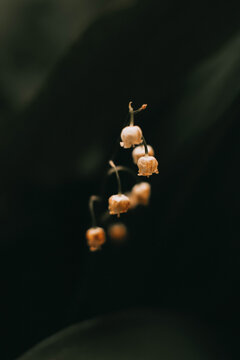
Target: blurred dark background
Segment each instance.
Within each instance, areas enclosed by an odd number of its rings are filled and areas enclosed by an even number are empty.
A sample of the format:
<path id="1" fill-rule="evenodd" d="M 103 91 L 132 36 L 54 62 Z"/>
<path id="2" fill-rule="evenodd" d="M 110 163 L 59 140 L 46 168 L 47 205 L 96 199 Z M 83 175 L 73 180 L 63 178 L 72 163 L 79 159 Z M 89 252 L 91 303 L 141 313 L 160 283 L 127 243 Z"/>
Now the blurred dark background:
<path id="1" fill-rule="evenodd" d="M 182 320 L 191 318 L 195 326 L 207 328 L 207 339 L 201 338 L 202 343 L 209 343 L 214 359 L 238 359 L 240 314 L 239 307 L 240 176 L 239 171 L 240 141 L 240 40 L 239 5 L 237 1 L 202 2 L 137 0 L 95 1 L 60 0 L 11 1 L 2 0 L 0 6 L 0 128 L 0 178 L 1 330 L 0 359 L 5 360 L 15 359 L 40 341 L 71 324 L 119 310 L 141 308 L 160 309 L 163 313 L 179 315 Z M 107 197 L 116 191 L 115 177 L 110 177 L 103 188 L 104 179 L 110 158 L 127 114 L 129 99 L 136 107 L 147 102 L 148 108 L 136 118 L 148 142 L 154 147 L 159 164 L 159 176 L 151 176 L 152 194 L 150 207 L 139 208 L 121 217 L 129 230 L 129 240 L 120 247 L 108 242 L 101 252 L 90 254 L 85 243 L 85 231 L 91 224 L 88 203 L 89 195 L 101 194 L 105 200 L 97 208 L 98 219 L 107 207 Z M 119 149 L 115 157 L 116 164 L 124 164 L 137 171 L 131 161 L 131 151 Z M 123 175 L 123 190 L 129 190 L 133 184 L 131 176 Z"/>

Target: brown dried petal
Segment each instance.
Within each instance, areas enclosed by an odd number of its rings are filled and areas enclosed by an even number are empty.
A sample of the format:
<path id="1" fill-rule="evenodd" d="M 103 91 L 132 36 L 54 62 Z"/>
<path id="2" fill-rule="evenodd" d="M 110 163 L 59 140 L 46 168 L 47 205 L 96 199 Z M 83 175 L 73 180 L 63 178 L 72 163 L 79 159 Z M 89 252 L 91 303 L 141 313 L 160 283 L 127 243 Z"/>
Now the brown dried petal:
<path id="1" fill-rule="evenodd" d="M 95 251 L 101 249 L 101 245 L 105 243 L 106 239 L 106 235 L 104 229 L 100 227 L 94 227 L 87 230 L 86 235 L 87 243 L 90 248 L 91 251 Z"/>
<path id="2" fill-rule="evenodd" d="M 137 164 L 139 169 L 139 171 L 138 175 L 141 176 L 147 176 L 147 177 L 153 174 L 154 173 L 158 174 L 158 162 L 155 157 L 147 155 L 145 155 L 139 159 Z"/>
<path id="3" fill-rule="evenodd" d="M 138 204 L 138 201 L 135 195 L 131 192 L 127 192 L 125 195 L 129 198 L 130 202 L 130 204 L 129 209 L 131 210 L 135 208 Z"/>
<path id="4" fill-rule="evenodd" d="M 136 147 L 135 147 L 132 152 L 133 161 L 136 165 L 140 157 L 144 156 L 145 154 L 145 149 L 144 145 L 140 145 Z M 148 155 L 150 156 L 154 156 L 154 151 L 152 147 L 153 146 L 147 145 L 148 151 Z"/>
<path id="5" fill-rule="evenodd" d="M 142 182 L 140 183 L 135 185 L 132 189 L 132 193 L 138 203 L 139 204 L 144 205 L 148 205 L 150 196 L 151 194 L 151 187 L 149 183 L 147 182 Z"/>
<path id="6" fill-rule="evenodd" d="M 118 195 L 112 195 L 109 199 L 109 211 L 111 215 L 116 214 L 117 214 L 119 217 L 120 213 L 124 213 L 127 212 L 130 206 L 130 202 L 129 198 L 125 195 L 121 194 L 116 194 Z"/>

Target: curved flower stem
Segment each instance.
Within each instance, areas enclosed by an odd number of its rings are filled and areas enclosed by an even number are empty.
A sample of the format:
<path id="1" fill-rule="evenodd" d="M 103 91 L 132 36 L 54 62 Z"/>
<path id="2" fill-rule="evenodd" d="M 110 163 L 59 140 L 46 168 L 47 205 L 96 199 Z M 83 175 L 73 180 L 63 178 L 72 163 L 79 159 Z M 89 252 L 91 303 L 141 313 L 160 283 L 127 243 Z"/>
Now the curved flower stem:
<path id="1" fill-rule="evenodd" d="M 135 110 L 133 109 L 132 105 L 132 101 L 129 102 L 129 106 L 130 122 L 130 126 L 134 126 L 134 114 L 136 114 L 143 110 L 145 110 L 147 106 L 147 104 L 143 104 L 139 109 Z"/>
<path id="2" fill-rule="evenodd" d="M 146 141 L 143 135 L 142 136 L 143 143 L 145 150 L 145 155 L 148 155 L 148 149 Z"/>
<path id="3" fill-rule="evenodd" d="M 136 179 L 134 180 L 138 180 L 138 178 L 135 173 L 135 172 L 130 169 L 130 168 L 123 166 L 116 166 L 116 170 L 117 168 L 118 172 L 120 171 L 124 171 L 129 173 Z M 113 168 L 109 170 L 107 174 L 107 176 L 111 175 L 115 170 L 114 168 Z"/>
<path id="4" fill-rule="evenodd" d="M 112 160 L 110 160 L 109 163 L 110 165 L 115 171 L 118 184 L 118 194 L 122 194 L 122 190 L 121 183 L 118 171 L 116 166 Z"/>
<path id="5" fill-rule="evenodd" d="M 130 126 L 134 126 L 134 112 L 132 106 L 131 107 L 132 102 L 129 102 L 129 107 L 130 121 Z"/>
<path id="6" fill-rule="evenodd" d="M 94 210 L 94 206 L 93 205 L 94 201 L 101 201 L 101 198 L 97 196 L 93 195 L 92 195 L 89 200 L 89 208 L 92 220 L 92 227 L 96 227 L 96 218 Z"/>

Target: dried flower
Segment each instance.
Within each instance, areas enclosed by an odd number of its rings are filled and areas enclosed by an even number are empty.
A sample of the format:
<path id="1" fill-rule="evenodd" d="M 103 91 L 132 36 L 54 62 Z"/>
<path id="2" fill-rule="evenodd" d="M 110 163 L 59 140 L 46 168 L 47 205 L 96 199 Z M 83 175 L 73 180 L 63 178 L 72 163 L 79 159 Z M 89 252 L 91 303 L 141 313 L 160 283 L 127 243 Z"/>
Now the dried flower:
<path id="1" fill-rule="evenodd" d="M 126 192 L 125 195 L 129 198 L 130 202 L 130 204 L 129 209 L 131 210 L 135 208 L 138 204 L 138 201 L 135 195 L 132 194 L 132 192 Z"/>
<path id="2" fill-rule="evenodd" d="M 130 125 L 126 127 L 122 130 L 121 135 L 122 142 L 120 142 L 120 145 L 125 148 L 130 148 L 133 146 L 141 144 L 142 140 L 142 131 L 140 127 L 138 126 L 134 126 L 134 114 L 136 114 L 143 110 L 145 110 L 147 106 L 147 104 L 143 104 L 140 108 L 134 111 L 132 107 L 132 102 L 129 102 L 129 103 Z"/>
<path id="3" fill-rule="evenodd" d="M 123 129 L 121 133 L 121 136 L 122 142 L 120 142 L 120 145 L 125 148 L 131 148 L 132 146 L 140 144 L 142 141 L 142 131 L 140 127 L 138 126 L 131 126 L 131 125 L 124 128 Z"/>
<path id="4" fill-rule="evenodd" d="M 86 235 L 87 243 L 90 249 L 90 251 L 95 251 L 100 250 L 102 245 L 106 242 L 106 237 L 104 229 L 100 227 L 92 227 L 87 230 Z"/>
<path id="5" fill-rule="evenodd" d="M 148 177 L 154 173 L 158 174 L 158 162 L 155 157 L 151 156 L 150 156 L 146 154 L 146 155 L 139 158 L 137 165 L 139 169 L 138 175 L 141 176 L 146 176 Z"/>
<path id="6" fill-rule="evenodd" d="M 145 149 L 144 145 L 140 145 L 138 146 L 134 149 L 133 149 L 132 153 L 133 161 L 136 165 L 140 157 L 144 156 L 145 154 Z M 150 156 L 154 156 L 154 151 L 152 147 L 153 146 L 148 145 L 147 144 L 148 155 Z"/>
<path id="7" fill-rule="evenodd" d="M 127 212 L 130 206 L 130 201 L 128 197 L 126 195 L 122 194 L 116 194 L 118 195 L 113 195 L 109 198 L 108 203 L 109 201 L 109 211 L 111 215 L 117 214 L 119 218 L 120 214 L 120 213 L 124 213 Z"/>
<path id="8" fill-rule="evenodd" d="M 108 229 L 108 234 L 111 239 L 116 241 L 120 241 L 125 239 L 127 235 L 127 230 L 126 226 L 122 223 L 117 223 L 110 225 Z"/>
<path id="9" fill-rule="evenodd" d="M 148 205 L 150 196 L 151 194 L 151 185 L 147 182 L 142 182 L 138 184 L 137 184 L 133 187 L 131 192 L 132 196 L 132 198 L 135 198 L 135 202 L 138 204 L 144 205 Z"/>

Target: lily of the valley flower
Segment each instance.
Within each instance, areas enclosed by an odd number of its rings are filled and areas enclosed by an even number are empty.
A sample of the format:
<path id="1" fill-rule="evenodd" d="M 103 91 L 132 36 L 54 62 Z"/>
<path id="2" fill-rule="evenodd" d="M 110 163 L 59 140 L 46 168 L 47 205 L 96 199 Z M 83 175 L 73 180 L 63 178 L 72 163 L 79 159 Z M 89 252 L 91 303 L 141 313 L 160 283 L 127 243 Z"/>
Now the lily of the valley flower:
<path id="1" fill-rule="evenodd" d="M 102 245 L 105 243 L 106 239 L 106 237 L 104 229 L 100 227 L 92 227 L 87 230 L 86 235 L 87 243 L 91 252 L 95 251 L 100 250 Z"/>
<path id="2" fill-rule="evenodd" d="M 136 196 L 135 197 L 132 193 L 132 191 L 128 192 L 126 192 L 125 195 L 129 198 L 130 202 L 130 204 L 129 209 L 131 210 L 137 207 L 138 203 Z"/>
<path id="3" fill-rule="evenodd" d="M 122 194 L 117 194 L 111 196 L 108 201 L 109 205 L 109 211 L 111 215 L 117 214 L 118 218 L 120 215 L 120 213 L 126 213 L 128 210 L 130 206 L 130 201 L 128 197 L 126 195 Z"/>
<path id="4" fill-rule="evenodd" d="M 127 148 L 131 148 L 132 146 L 140 144 L 142 141 L 142 131 L 140 127 L 138 126 L 131 126 L 131 125 L 124 128 L 123 129 L 121 133 L 121 136 L 122 142 L 120 142 L 121 147 Z"/>
<path id="5" fill-rule="evenodd" d="M 112 195 L 108 200 L 109 207 L 108 205 L 108 207 L 110 215 L 118 214 L 117 215 L 119 218 L 120 214 L 120 213 L 124 213 L 127 212 L 130 206 L 130 201 L 128 197 L 126 195 L 122 194 L 121 183 L 117 167 L 116 166 L 112 160 L 110 160 L 109 163 L 110 165 L 115 171 L 116 176 L 118 184 L 118 194 L 114 195 Z"/>
<path id="6" fill-rule="evenodd" d="M 127 230 L 126 226 L 122 223 L 118 222 L 120 223 L 116 223 L 109 226 L 108 230 L 108 234 L 110 238 L 114 241 L 120 241 L 124 240 L 127 236 Z"/>
<path id="7" fill-rule="evenodd" d="M 136 147 L 135 147 L 132 152 L 133 161 L 136 165 L 140 157 L 144 156 L 145 154 L 145 149 L 144 145 L 140 145 Z M 148 155 L 150 156 L 154 156 L 154 151 L 152 147 L 153 146 L 147 145 Z"/>
<path id="8" fill-rule="evenodd" d="M 140 108 L 134 111 L 132 107 L 132 102 L 129 102 L 129 103 L 130 124 L 130 125 L 122 129 L 121 136 L 122 142 L 120 142 L 120 145 L 125 148 L 130 148 L 133 146 L 141 144 L 142 140 L 142 131 L 140 127 L 138 126 L 134 126 L 134 114 L 135 114 L 147 108 L 147 104 L 143 104 Z"/>
<path id="9" fill-rule="evenodd" d="M 158 174 L 158 162 L 155 157 L 151 156 L 150 156 L 147 154 L 139 158 L 137 165 L 139 169 L 138 175 L 141 176 L 146 176 L 148 177 L 155 173 L 156 174 Z"/>
<path id="10" fill-rule="evenodd" d="M 154 151 L 152 147 L 147 144 L 140 127 L 134 125 L 134 115 L 143 110 L 148 106 L 145 104 L 135 111 L 132 107 L 132 101 L 129 104 L 129 109 L 130 119 L 129 126 L 124 127 L 121 132 L 121 140 L 120 145 L 124 148 L 130 148 L 138 145 L 132 152 L 133 161 L 138 167 L 138 175 L 148 177 L 154 173 L 158 174 L 158 162 L 154 156 Z M 122 194 L 121 182 L 119 174 L 119 170 L 127 170 L 128 172 L 132 172 L 131 170 L 122 166 L 116 166 L 112 160 L 109 161 L 111 168 L 108 172 L 108 175 L 115 171 L 118 187 L 118 192 L 108 198 L 108 208 L 109 212 L 106 212 L 103 218 L 106 218 L 106 213 L 112 215 L 117 215 L 119 218 L 121 213 L 125 213 L 130 209 L 132 209 L 139 205 L 148 205 L 151 193 L 151 187 L 149 183 L 143 182 L 136 184 L 129 193 Z M 98 196 L 92 195 L 89 200 L 89 208 L 92 219 L 92 227 L 87 230 L 86 233 L 87 244 L 91 252 L 94 252 L 101 249 L 102 245 L 106 242 L 106 235 L 105 231 L 102 227 L 98 227 L 94 210 L 94 202 L 101 200 Z M 113 241 L 120 242 L 127 237 L 127 229 L 125 225 L 119 222 L 118 222 L 108 226 L 108 235 Z M 136 177 L 135 171 L 133 176 Z"/>
<path id="11" fill-rule="evenodd" d="M 131 193 L 133 198 L 135 198 L 136 203 L 142 205 L 148 205 L 150 196 L 151 194 L 151 185 L 147 182 L 142 182 L 140 183 L 135 185 L 132 189 Z"/>

